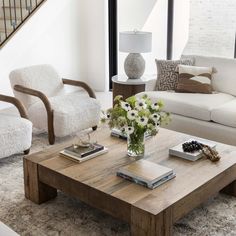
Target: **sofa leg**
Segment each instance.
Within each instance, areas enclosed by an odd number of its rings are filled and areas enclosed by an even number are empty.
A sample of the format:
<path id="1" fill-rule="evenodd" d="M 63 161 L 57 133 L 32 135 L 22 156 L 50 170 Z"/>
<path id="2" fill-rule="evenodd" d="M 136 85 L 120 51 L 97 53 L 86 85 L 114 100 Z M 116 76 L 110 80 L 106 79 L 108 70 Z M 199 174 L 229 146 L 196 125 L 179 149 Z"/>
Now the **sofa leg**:
<path id="1" fill-rule="evenodd" d="M 97 130 L 97 126 L 95 126 L 93 127 L 92 128 L 93 131 Z"/>
<path id="2" fill-rule="evenodd" d="M 29 154 L 30 150 L 31 149 L 28 149 L 24 151 L 24 154 L 27 155 Z"/>

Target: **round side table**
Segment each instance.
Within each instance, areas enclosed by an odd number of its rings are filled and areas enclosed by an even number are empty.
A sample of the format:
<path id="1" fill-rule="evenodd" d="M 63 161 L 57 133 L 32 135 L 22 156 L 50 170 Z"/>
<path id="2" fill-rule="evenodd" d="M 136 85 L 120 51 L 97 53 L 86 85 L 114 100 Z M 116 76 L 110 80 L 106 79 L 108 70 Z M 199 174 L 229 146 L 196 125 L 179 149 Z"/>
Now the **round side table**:
<path id="1" fill-rule="evenodd" d="M 143 77 L 140 79 L 129 79 L 124 75 L 116 75 L 112 77 L 113 87 L 113 106 L 114 104 L 114 98 L 118 95 L 122 95 L 123 97 L 123 99 L 125 99 L 138 93 L 145 91 L 145 86 L 148 81 L 149 80 Z"/>

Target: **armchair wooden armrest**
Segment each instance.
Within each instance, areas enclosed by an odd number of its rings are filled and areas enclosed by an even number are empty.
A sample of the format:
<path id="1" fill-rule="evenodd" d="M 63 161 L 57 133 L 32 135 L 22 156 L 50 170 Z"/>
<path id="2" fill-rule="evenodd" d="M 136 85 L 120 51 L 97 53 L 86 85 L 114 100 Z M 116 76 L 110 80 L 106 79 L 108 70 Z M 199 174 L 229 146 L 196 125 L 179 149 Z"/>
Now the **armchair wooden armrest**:
<path id="1" fill-rule="evenodd" d="M 0 94 L 0 101 L 1 101 L 13 104 L 18 110 L 22 118 L 24 118 L 28 119 L 28 117 L 24 106 L 23 105 L 17 98 L 13 97 Z"/>
<path id="2" fill-rule="evenodd" d="M 89 86 L 89 85 L 84 82 L 75 80 L 63 79 L 62 78 L 63 84 L 70 85 L 74 86 L 81 87 L 86 90 L 89 95 L 91 98 L 95 98 L 96 100 L 96 96 L 94 92 Z"/>
<path id="3" fill-rule="evenodd" d="M 32 89 L 19 85 L 15 85 L 14 88 L 15 91 L 20 92 L 24 94 L 31 95 L 39 98 L 43 103 L 46 109 L 47 115 L 48 126 L 49 142 L 50 144 L 54 144 L 55 142 L 55 138 L 53 120 L 53 111 L 49 100 L 45 94 L 40 91 Z"/>
<path id="4" fill-rule="evenodd" d="M 39 98 L 44 104 L 47 111 L 52 111 L 51 105 L 50 102 L 45 94 L 40 91 L 32 89 L 19 85 L 15 85 L 14 88 L 15 91 L 20 92 L 25 94 L 34 96 Z"/>

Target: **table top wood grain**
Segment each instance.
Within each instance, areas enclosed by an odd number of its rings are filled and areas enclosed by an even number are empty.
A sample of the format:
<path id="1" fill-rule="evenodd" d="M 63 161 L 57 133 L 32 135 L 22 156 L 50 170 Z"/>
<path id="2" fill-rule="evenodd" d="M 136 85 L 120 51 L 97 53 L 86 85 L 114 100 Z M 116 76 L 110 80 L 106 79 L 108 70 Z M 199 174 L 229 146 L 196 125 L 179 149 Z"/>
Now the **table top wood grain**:
<path id="1" fill-rule="evenodd" d="M 62 190 L 79 198 L 87 203 L 134 225 L 132 233 L 142 232 L 142 230 L 137 231 L 137 227 L 147 230 L 147 226 L 142 226 L 136 224 L 139 219 L 132 220 L 133 208 L 136 216 L 145 213 L 146 216 L 157 216 L 171 208 L 171 221 L 170 225 L 182 217 L 195 207 L 232 182 L 236 179 L 236 147 L 223 144 L 217 142 L 217 149 L 221 156 L 221 161 L 214 163 L 207 159 L 203 158 L 197 161 L 193 162 L 169 155 L 168 149 L 184 141 L 189 140 L 192 136 L 164 129 L 160 129 L 159 133 L 156 136 L 146 140 L 146 154 L 144 158 L 152 162 L 160 164 L 173 169 L 176 173 L 176 178 L 173 179 L 153 190 L 151 190 L 116 176 L 117 170 L 121 167 L 129 164 L 136 160 L 126 155 L 127 146 L 126 141 L 110 136 L 110 129 L 101 127 L 91 135 L 93 141 L 98 141 L 98 143 L 108 147 L 109 152 L 88 161 L 82 163 L 78 163 L 58 155 L 60 151 L 71 144 L 70 142 L 54 146 L 32 155 L 25 157 L 25 163 L 34 163 L 37 167 L 38 181 L 53 188 Z M 25 167 L 25 174 L 26 192 L 31 191 L 27 185 L 31 174 L 27 173 L 27 168 Z"/>

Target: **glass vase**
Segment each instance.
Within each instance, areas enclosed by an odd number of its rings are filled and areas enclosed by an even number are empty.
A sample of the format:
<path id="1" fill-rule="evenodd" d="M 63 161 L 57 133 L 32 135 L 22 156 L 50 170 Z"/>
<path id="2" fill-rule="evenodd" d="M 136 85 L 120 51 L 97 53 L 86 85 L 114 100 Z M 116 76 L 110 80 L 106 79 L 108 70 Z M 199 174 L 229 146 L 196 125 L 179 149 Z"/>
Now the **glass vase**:
<path id="1" fill-rule="evenodd" d="M 129 135 L 128 134 L 127 141 L 127 155 L 131 157 L 143 157 L 145 153 L 145 142 L 144 133 L 137 133 L 135 132 Z"/>

